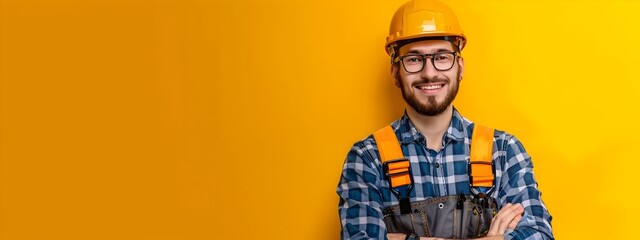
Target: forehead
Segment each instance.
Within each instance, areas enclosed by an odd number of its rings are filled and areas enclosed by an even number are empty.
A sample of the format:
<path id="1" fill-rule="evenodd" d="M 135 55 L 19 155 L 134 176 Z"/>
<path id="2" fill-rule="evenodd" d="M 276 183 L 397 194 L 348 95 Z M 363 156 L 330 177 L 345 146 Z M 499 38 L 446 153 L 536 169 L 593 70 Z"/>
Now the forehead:
<path id="1" fill-rule="evenodd" d="M 402 46 L 399 50 L 400 55 L 411 51 L 425 54 L 427 53 L 431 53 L 439 51 L 454 51 L 453 47 L 451 42 L 444 40 L 424 40 L 412 42 Z"/>

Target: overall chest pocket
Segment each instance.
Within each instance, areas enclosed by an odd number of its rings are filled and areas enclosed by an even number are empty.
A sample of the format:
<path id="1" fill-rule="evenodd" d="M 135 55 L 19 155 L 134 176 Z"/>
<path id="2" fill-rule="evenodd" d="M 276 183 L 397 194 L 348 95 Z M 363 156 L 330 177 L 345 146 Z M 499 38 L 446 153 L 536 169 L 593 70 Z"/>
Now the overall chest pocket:
<path id="1" fill-rule="evenodd" d="M 453 195 L 451 196 L 439 197 L 411 203 L 412 210 L 410 214 L 401 214 L 399 206 L 395 205 L 383 209 L 384 219 L 388 233 L 414 233 L 422 237 L 458 238 L 475 238 L 485 236 L 490 226 L 491 220 L 497 211 L 494 199 L 489 198 L 487 203 L 479 203 L 472 195 L 468 195 L 461 201 L 459 196 Z"/>

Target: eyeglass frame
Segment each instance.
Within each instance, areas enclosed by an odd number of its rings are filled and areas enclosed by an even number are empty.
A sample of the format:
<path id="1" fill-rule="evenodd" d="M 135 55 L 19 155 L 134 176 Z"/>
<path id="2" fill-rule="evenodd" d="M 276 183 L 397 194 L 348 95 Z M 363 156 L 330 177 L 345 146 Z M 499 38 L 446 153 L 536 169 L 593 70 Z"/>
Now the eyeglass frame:
<path id="1" fill-rule="evenodd" d="M 448 51 L 446 52 L 440 52 L 429 54 L 411 54 L 400 56 L 398 57 L 396 62 L 401 62 L 401 66 L 402 65 L 404 70 L 408 73 L 417 73 L 423 71 L 426 63 L 426 61 L 423 61 L 420 70 L 413 72 L 408 71 L 403 61 L 404 58 L 414 56 L 420 56 L 424 59 L 430 59 L 433 67 L 438 71 L 447 71 L 451 69 L 455 64 L 456 58 L 460 57 L 460 52 L 458 51 Z M 450 67 L 446 69 L 438 69 L 435 65 L 434 58 L 436 55 L 440 55 L 442 54 L 453 54 L 454 58 Z"/>

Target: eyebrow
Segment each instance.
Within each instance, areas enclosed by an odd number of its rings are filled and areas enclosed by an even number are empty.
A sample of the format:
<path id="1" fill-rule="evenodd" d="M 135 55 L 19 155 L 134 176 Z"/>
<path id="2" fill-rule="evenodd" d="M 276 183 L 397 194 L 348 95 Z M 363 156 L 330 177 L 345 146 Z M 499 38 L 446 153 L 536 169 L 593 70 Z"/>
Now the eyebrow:
<path id="1" fill-rule="evenodd" d="M 436 49 L 431 53 L 451 52 L 453 51 L 448 49 L 442 48 L 437 48 L 439 49 Z M 419 51 L 414 49 L 415 50 L 411 50 L 404 54 L 423 54 Z"/>

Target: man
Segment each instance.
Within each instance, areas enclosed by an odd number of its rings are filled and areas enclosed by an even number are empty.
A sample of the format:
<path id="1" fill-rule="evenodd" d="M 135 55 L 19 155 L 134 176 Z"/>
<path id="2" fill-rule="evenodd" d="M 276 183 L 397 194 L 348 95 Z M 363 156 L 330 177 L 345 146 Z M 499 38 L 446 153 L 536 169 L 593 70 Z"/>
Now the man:
<path id="1" fill-rule="evenodd" d="M 397 186 L 391 181 L 390 168 L 382 157 L 378 135 L 368 137 L 354 144 L 346 158 L 337 191 L 340 197 L 339 210 L 342 226 L 341 239 L 434 239 L 430 237 L 500 239 L 553 239 L 550 214 L 541 199 L 541 195 L 533 175 L 531 159 L 519 141 L 512 135 L 498 130 L 490 132 L 489 157 L 493 165 L 488 187 L 478 187 L 470 172 L 475 171 L 469 162 L 470 148 L 476 145 L 474 128 L 481 129 L 462 116 L 452 105 L 464 73 L 464 61 L 461 55 L 466 40 L 451 9 L 437 0 L 411 0 L 397 10 L 392 20 L 386 48 L 391 57 L 391 74 L 407 105 L 405 115 L 391 124 L 391 134 L 401 148 L 401 153 L 410 165 L 404 172 L 412 176 L 405 185 Z M 442 198 L 437 207 L 427 206 Z M 448 209 L 446 214 L 437 213 Z M 473 208 L 467 212 L 467 206 Z"/>

